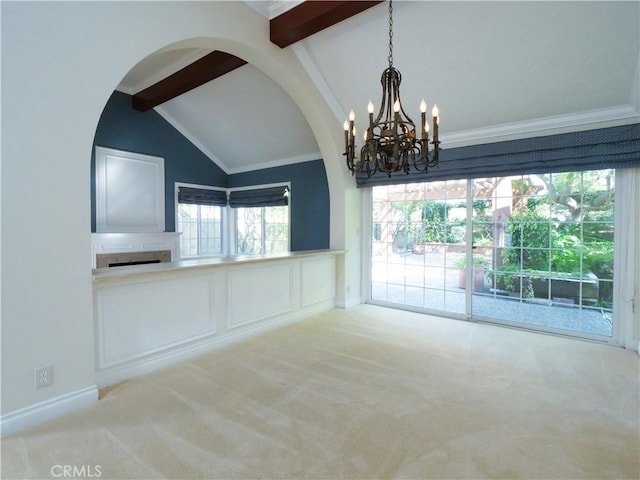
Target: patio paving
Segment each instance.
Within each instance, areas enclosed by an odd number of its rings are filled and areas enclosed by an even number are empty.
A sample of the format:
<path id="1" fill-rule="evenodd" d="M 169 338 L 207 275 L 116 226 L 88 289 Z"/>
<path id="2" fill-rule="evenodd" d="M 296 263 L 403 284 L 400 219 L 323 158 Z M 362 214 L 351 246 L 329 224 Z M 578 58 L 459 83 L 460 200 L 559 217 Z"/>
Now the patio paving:
<path id="1" fill-rule="evenodd" d="M 462 254 L 448 252 L 445 256 L 440 253 L 421 255 L 406 254 L 389 256 L 386 263 L 375 262 L 372 271 L 372 300 L 465 315 L 465 290 L 458 288 L 458 270 L 453 267 L 454 263 Z M 606 337 L 612 337 L 611 312 L 599 308 L 576 305 L 563 305 L 539 299 L 525 300 L 496 294 L 486 287 L 483 292 L 472 294 L 472 314 L 479 319 L 491 321 L 503 321 L 529 325 L 539 328 Z M 425 271 L 434 274 L 426 276 Z"/>

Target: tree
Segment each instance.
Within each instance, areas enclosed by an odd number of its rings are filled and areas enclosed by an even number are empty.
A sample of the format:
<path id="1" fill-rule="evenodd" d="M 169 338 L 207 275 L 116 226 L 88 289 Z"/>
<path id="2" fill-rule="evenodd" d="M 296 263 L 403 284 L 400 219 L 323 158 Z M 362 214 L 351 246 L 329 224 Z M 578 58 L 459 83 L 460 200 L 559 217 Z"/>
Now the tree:
<path id="1" fill-rule="evenodd" d="M 566 207 L 573 221 L 577 223 L 583 221 L 589 211 L 608 210 L 612 207 L 611 180 L 613 176 L 613 170 L 605 170 L 589 172 L 566 172 L 550 175 L 536 175 L 546 187 L 548 200 Z"/>

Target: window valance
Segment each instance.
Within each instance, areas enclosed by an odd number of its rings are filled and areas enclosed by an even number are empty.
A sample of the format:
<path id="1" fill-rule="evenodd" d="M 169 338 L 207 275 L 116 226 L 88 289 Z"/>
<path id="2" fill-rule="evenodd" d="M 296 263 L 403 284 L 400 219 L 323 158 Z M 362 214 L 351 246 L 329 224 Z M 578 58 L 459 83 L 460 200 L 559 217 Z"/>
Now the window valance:
<path id="1" fill-rule="evenodd" d="M 622 126 L 485 144 L 447 149 L 445 144 L 440 152 L 440 161 L 437 167 L 430 169 L 428 173 L 413 172 L 409 174 L 399 173 L 390 175 L 378 174 L 369 178 L 366 174 L 357 174 L 356 179 L 358 187 L 483 177 L 584 170 L 640 166 L 640 123 Z"/>
<path id="2" fill-rule="evenodd" d="M 178 189 L 178 202 L 185 204 L 194 204 L 218 206 L 223 207 L 227 205 L 227 194 L 226 190 L 215 190 L 181 186 Z"/>
<path id="3" fill-rule="evenodd" d="M 284 206 L 288 205 L 288 187 L 285 185 L 278 186 L 259 189 L 237 190 L 231 191 L 229 197 L 229 205 L 233 208 L 244 208 L 270 206 Z"/>

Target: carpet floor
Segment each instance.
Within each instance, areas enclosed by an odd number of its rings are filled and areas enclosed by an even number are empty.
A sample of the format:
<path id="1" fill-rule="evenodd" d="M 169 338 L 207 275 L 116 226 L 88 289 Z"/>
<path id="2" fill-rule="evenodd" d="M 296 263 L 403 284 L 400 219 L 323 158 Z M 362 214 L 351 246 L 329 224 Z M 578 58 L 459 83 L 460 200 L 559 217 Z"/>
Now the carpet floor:
<path id="1" fill-rule="evenodd" d="M 142 478 L 289 479 L 485 478 L 640 479 L 639 360 L 635 352 L 592 343 L 364 305 L 348 310 L 333 310 L 220 351 L 105 389 L 98 404 L 2 440 L 2 478 L 61 478 L 65 465 L 86 477 L 117 479 Z"/>

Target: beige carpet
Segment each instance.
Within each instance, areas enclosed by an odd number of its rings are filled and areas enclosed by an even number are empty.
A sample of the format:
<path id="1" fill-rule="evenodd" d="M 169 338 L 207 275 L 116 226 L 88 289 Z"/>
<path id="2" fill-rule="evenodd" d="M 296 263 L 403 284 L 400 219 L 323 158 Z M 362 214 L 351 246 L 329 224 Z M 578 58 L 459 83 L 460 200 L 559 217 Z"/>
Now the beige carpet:
<path id="1" fill-rule="evenodd" d="M 199 359 L 107 389 L 99 404 L 2 441 L 2 478 L 62 478 L 58 466 L 71 465 L 101 478 L 266 478 L 421 478 L 509 478 L 616 479 L 640 477 L 639 360 L 635 352 L 584 342 L 367 306 L 348 310 L 336 310 Z"/>

